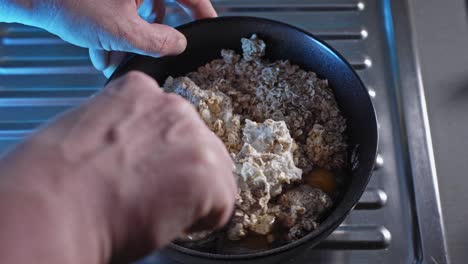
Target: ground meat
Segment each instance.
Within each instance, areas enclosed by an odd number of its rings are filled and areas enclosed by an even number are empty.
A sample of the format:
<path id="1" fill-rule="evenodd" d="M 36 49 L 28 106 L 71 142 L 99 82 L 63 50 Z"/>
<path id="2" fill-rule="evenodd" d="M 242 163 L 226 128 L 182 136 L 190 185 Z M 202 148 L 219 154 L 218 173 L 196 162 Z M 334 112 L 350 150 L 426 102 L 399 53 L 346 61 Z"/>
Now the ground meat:
<path id="1" fill-rule="evenodd" d="M 265 52 L 266 45 L 264 41 L 258 38 L 256 34 L 255 34 L 249 39 L 243 38 L 241 40 L 243 52 L 243 57 L 245 61 L 250 61 L 257 60 L 264 56 Z"/>
<path id="2" fill-rule="evenodd" d="M 278 207 L 273 209 L 274 212 L 278 218 L 278 221 L 285 227 L 289 229 L 286 238 L 289 241 L 297 240 L 316 228 L 318 224 L 317 220 L 321 214 L 331 207 L 332 202 L 329 196 L 321 190 L 307 185 L 301 185 L 284 193 L 278 200 Z"/>
<path id="3" fill-rule="evenodd" d="M 275 121 L 268 119 L 261 124 L 251 121 L 247 119 L 243 131 L 243 138 L 244 146 L 234 160 L 236 166 L 234 173 L 238 176 L 240 181 L 250 184 L 257 184 L 261 181 L 264 182 L 272 198 L 282 193 L 282 184 L 289 184 L 299 181 L 302 175 L 302 170 L 296 167 L 293 160 L 293 153 L 296 145 L 291 137 L 284 121 Z"/>
<path id="4" fill-rule="evenodd" d="M 253 231 L 254 234 L 265 235 L 270 234 L 273 230 L 274 225 L 276 221 L 276 216 L 268 212 L 264 213 L 255 213 L 249 214 L 238 208 L 237 208 L 232 219 L 227 228 L 227 235 L 228 239 L 233 240 L 239 240 L 243 238 Z"/>
<path id="5" fill-rule="evenodd" d="M 309 132 L 306 143 L 306 149 L 307 157 L 315 164 L 319 167 L 328 169 L 339 168 L 345 161 L 346 156 L 345 155 L 346 145 L 342 141 L 342 136 L 341 136 L 344 131 L 344 127 L 332 128 L 327 129 L 323 126 L 319 124 L 315 124 Z"/>
<path id="6" fill-rule="evenodd" d="M 231 99 L 223 93 L 218 91 L 203 90 L 187 77 L 175 78 L 169 77 L 164 84 L 165 91 L 179 94 L 188 100 L 197 107 L 201 117 L 207 125 L 217 136 L 221 138 L 230 153 L 237 153 L 240 149 L 242 145 L 240 137 L 240 116 L 233 114 L 233 111 Z"/>
<path id="7" fill-rule="evenodd" d="M 224 233 L 230 240 L 238 240 L 251 233 L 265 235 L 271 239 L 274 226 L 282 226 L 288 230 L 285 239 L 289 241 L 296 240 L 317 227 L 319 216 L 331 206 L 332 202 L 329 196 L 320 190 L 301 184 L 302 173 L 309 174 L 314 167 L 337 169 L 344 167 L 346 159 L 346 148 L 345 135 L 346 123 L 338 107 L 332 91 L 326 80 L 321 80 L 312 72 L 305 71 L 285 60 L 271 62 L 263 59 L 267 48 L 266 43 L 255 35 L 248 39 L 244 37 L 241 42 L 243 52 L 241 56 L 232 50 L 221 50 L 222 59 L 216 59 L 184 77 L 167 79 L 163 89 L 169 92 L 174 92 L 186 98 L 196 106 L 202 118 L 211 130 L 220 137 L 230 152 L 235 164 L 233 171 L 238 183 L 238 190 L 235 213 Z"/>
<path id="8" fill-rule="evenodd" d="M 222 92 L 232 99 L 232 104 L 235 113 L 240 115 L 242 119 L 248 118 L 253 121 L 262 122 L 267 119 L 272 119 L 276 121 L 285 121 L 292 136 L 299 146 L 295 153 L 296 164 L 307 173 L 311 171 L 315 160 L 318 166 L 332 169 L 344 166 L 346 145 L 343 131 L 346 129 L 346 124 L 327 81 L 319 79 L 315 73 L 305 71 L 287 61 L 281 61 L 269 62 L 261 58 L 265 52 L 266 44 L 255 35 L 248 39 L 242 39 L 243 58 L 231 50 L 223 50 L 221 54 L 223 59 L 217 59 L 201 67 L 195 72 L 189 73 L 188 76 L 203 89 Z M 328 151 L 322 152 L 320 148 L 308 148 L 306 141 L 315 123 L 323 126 L 323 135 L 331 141 L 322 141 Z"/>
<path id="9" fill-rule="evenodd" d="M 280 195 L 283 191 L 283 185 L 301 181 L 302 170 L 295 166 L 292 153 L 296 145 L 291 137 L 284 121 L 274 121 L 270 119 L 261 124 L 246 119 L 243 131 L 243 140 L 244 144 L 240 152 L 235 157 L 234 161 L 235 165 L 234 174 L 237 180 L 238 186 L 238 194 L 236 214 L 233 220 L 233 224 L 228 232 L 231 239 L 240 239 L 248 233 L 246 229 L 259 234 L 265 235 L 270 233 L 275 222 L 275 216 L 268 214 L 268 210 L 270 199 Z"/>

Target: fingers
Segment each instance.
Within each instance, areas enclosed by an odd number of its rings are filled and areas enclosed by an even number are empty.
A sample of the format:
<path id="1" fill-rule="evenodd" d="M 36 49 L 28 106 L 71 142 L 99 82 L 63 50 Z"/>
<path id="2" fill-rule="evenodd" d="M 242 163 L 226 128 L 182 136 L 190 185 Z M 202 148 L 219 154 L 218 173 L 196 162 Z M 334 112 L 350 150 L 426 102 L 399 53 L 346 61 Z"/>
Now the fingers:
<path id="1" fill-rule="evenodd" d="M 164 20 L 166 9 L 164 1 L 151 1 L 151 5 L 147 6 L 147 2 L 141 0 L 136 2 L 136 8 L 147 9 L 151 9 L 153 14 L 156 14 L 156 23 L 151 23 L 145 20 L 136 12 L 127 11 L 125 15 L 111 32 L 114 37 L 104 45 L 102 45 L 103 50 L 91 49 L 89 53 L 92 62 L 95 68 L 103 72 L 106 77 L 110 76 L 125 56 L 122 52 L 130 52 L 155 57 L 180 54 L 184 51 L 187 45 L 187 41 L 184 35 L 175 29 L 167 25 L 159 24 Z M 179 0 L 178 2 L 190 11 L 193 17 L 197 19 L 215 17 L 217 16 L 216 12 L 209 0 Z M 105 51 L 121 51 L 114 54 Z"/>
<path id="2" fill-rule="evenodd" d="M 163 38 L 167 36 L 170 43 L 171 36 L 174 36 L 185 39 L 177 30 L 169 30 L 170 32 L 166 33 L 166 28 L 161 32 L 152 32 L 158 30 L 151 26 L 151 22 L 162 23 L 166 12 L 166 7 L 163 1 L 150 1 L 136 0 L 136 7 L 142 12 L 147 12 L 139 14 L 141 17 L 132 16 L 131 20 L 137 21 L 134 23 L 144 28 L 144 31 L 134 28 L 133 32 L 129 32 L 121 35 L 128 36 L 133 36 L 135 32 L 138 33 L 135 37 L 125 41 L 127 44 L 118 43 L 120 38 L 117 36 L 114 41 L 118 44 L 108 45 L 111 47 L 122 46 L 119 52 L 115 50 L 111 51 L 100 49 L 89 49 L 89 56 L 93 65 L 97 70 L 102 71 L 105 76 L 109 78 L 125 57 L 127 55 L 125 51 L 129 51 L 145 55 L 150 55 L 155 56 L 166 55 L 165 52 L 167 50 L 168 55 L 173 53 L 177 54 L 185 49 L 185 44 L 182 44 L 180 48 L 175 48 L 171 47 L 165 48 L 165 44 L 161 45 L 163 52 L 161 53 L 157 46 L 151 49 L 152 43 L 146 44 L 143 42 L 155 42 L 151 39 L 151 35 L 158 34 L 158 37 Z M 122 26 L 123 32 L 130 30 L 127 24 Z M 145 37 L 137 36 L 140 34 L 145 34 L 149 37 Z M 169 42 L 167 45 L 171 45 Z M 147 48 L 144 46 L 150 46 Z"/>
<path id="3" fill-rule="evenodd" d="M 96 49 L 89 49 L 89 56 L 91 61 L 93 65 L 97 70 L 102 71 L 108 66 L 108 52 L 104 50 Z"/>
<path id="4" fill-rule="evenodd" d="M 225 225 L 229 220 L 232 214 L 234 207 L 237 189 L 234 177 L 232 173 L 232 161 L 220 139 L 213 134 L 210 134 L 202 138 L 198 144 L 212 150 L 211 155 L 207 155 L 207 160 L 215 161 L 211 169 L 211 170 L 204 172 L 212 174 L 212 177 L 210 183 L 212 205 L 208 214 L 201 216 L 191 227 L 188 231 L 197 231 L 218 229 Z"/>
<path id="5" fill-rule="evenodd" d="M 164 1 L 158 0 L 140 0 L 141 2 L 138 6 L 137 4 L 138 12 L 139 16 L 143 18 L 145 20 L 150 23 L 162 23 L 164 19 L 166 10 L 166 6 Z"/>
<path id="6" fill-rule="evenodd" d="M 233 182 L 234 177 L 231 172 L 222 173 L 223 170 L 216 171 L 221 174 L 214 176 L 218 178 L 210 183 L 210 188 L 212 188 L 212 199 L 213 203 L 208 214 L 204 215 L 195 222 L 187 231 L 191 232 L 195 232 L 207 230 L 211 230 L 218 229 L 222 227 L 228 222 L 232 215 L 234 209 L 235 199 L 235 193 L 232 191 L 235 186 Z"/>
<path id="7" fill-rule="evenodd" d="M 231 216 L 233 210 L 234 204 L 229 202 L 230 203 L 226 203 L 226 208 L 214 208 L 206 217 L 202 218 L 193 224 L 186 232 L 190 233 L 216 229 L 220 228 L 226 224 L 229 220 Z"/>
<path id="8" fill-rule="evenodd" d="M 217 17 L 217 14 L 213 6 L 209 0 L 177 0 L 177 2 L 190 11 L 192 17 L 196 19 L 200 19 L 207 18 Z"/>
<path id="9" fill-rule="evenodd" d="M 187 43 L 185 36 L 175 29 L 169 26 L 161 24 L 165 18 L 166 7 L 163 0 L 141 0 L 139 6 L 138 12 L 126 13 L 127 19 L 120 23 L 120 37 L 130 47 L 121 49 L 121 51 L 125 51 L 137 53 L 143 55 L 147 55 L 156 57 L 170 55 L 176 55 L 181 53 L 185 50 Z"/>
<path id="10" fill-rule="evenodd" d="M 158 84 L 153 78 L 149 76 L 144 73 L 136 71 L 131 71 L 121 77 L 110 82 L 105 88 L 104 92 L 110 95 L 116 96 L 131 103 L 137 104 L 141 99 L 148 97 L 149 94 L 159 94 L 163 93 Z"/>
<path id="11" fill-rule="evenodd" d="M 127 55 L 127 52 L 111 51 L 100 50 L 94 49 L 89 49 L 89 53 L 90 59 L 93 65 L 97 70 L 102 71 L 105 76 L 109 78 Z"/>
<path id="12" fill-rule="evenodd" d="M 94 107 L 88 116 L 95 116 L 106 120 L 113 119 L 109 124 L 111 133 L 104 133 L 110 137 L 108 147 L 94 164 L 101 172 L 105 172 L 116 187 L 115 200 L 119 202 L 117 216 L 113 219 L 123 219 L 112 229 L 113 237 L 117 237 L 116 248 L 126 248 L 136 241 L 145 245 L 142 255 L 154 248 L 161 248 L 189 228 L 197 229 L 210 229 L 219 228 L 228 221 L 234 208 L 235 186 L 230 158 L 220 140 L 206 127 L 193 106 L 179 96 L 164 93 L 153 79 L 141 73 L 133 72 L 111 82 L 87 109 Z M 94 127 L 104 122 L 81 123 L 82 127 L 94 129 L 85 131 L 91 135 L 96 136 L 98 130 Z M 73 141 L 83 144 L 84 138 Z M 164 137 L 165 133 L 173 134 L 173 137 Z M 97 135 L 102 140 L 102 135 Z"/>
<path id="13" fill-rule="evenodd" d="M 184 35 L 175 29 L 166 25 L 149 23 L 137 15 L 135 13 L 135 17 L 127 24 L 120 25 L 120 32 L 114 41 L 115 50 L 131 52 L 155 57 L 170 55 L 176 55 L 181 53 L 186 49 L 187 41 Z"/>
<path id="14" fill-rule="evenodd" d="M 143 1 L 144 0 L 135 0 L 135 4 L 138 9 L 141 5 L 142 5 Z"/>

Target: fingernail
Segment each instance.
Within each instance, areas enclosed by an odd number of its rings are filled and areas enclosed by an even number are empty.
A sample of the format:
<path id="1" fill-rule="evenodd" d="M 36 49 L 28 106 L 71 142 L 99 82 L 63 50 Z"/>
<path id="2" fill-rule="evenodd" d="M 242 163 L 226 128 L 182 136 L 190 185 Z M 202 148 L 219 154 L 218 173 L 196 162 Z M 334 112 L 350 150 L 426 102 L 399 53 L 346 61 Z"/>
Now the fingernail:
<path id="1" fill-rule="evenodd" d="M 185 37 L 180 37 L 182 38 L 179 38 L 176 45 L 177 45 L 177 50 L 180 54 L 181 53 L 186 49 L 187 45 L 187 41 Z"/>

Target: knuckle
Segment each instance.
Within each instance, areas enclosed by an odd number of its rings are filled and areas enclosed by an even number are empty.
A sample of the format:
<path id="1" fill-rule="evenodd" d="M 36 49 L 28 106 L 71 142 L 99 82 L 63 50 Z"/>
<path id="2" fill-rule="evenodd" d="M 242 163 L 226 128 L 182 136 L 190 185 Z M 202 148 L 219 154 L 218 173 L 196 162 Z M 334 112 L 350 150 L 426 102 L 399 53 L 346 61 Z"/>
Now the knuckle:
<path id="1" fill-rule="evenodd" d="M 187 104 L 189 104 L 184 98 L 176 94 L 170 93 L 165 95 L 164 101 L 168 106 L 176 108 L 185 107 L 184 105 Z"/>
<path id="2" fill-rule="evenodd" d="M 138 27 L 138 23 L 136 23 L 134 19 L 131 19 L 126 17 L 119 21 L 118 20 L 114 28 L 113 33 L 117 40 L 131 43 L 132 42 L 137 40 L 136 34 L 134 34 L 134 30 L 137 25 Z"/>
<path id="3" fill-rule="evenodd" d="M 137 22 L 133 21 L 129 21 L 125 26 L 121 26 L 118 32 L 118 37 L 123 43 L 127 43 L 131 48 L 135 48 L 138 50 L 146 52 L 152 50 L 154 43 L 152 35 L 144 26 Z M 139 32 L 139 34 L 135 34 L 134 32 Z"/>
<path id="4" fill-rule="evenodd" d="M 229 206 L 233 207 L 236 201 L 236 195 L 234 189 L 235 191 L 237 187 L 232 185 L 234 177 L 230 170 L 230 172 L 226 174 L 229 178 L 227 179 L 223 179 L 226 183 L 226 187 L 225 189 L 224 196 L 226 200 L 226 204 Z"/>
<path id="5" fill-rule="evenodd" d="M 126 20 L 124 23 L 124 21 L 120 21 L 114 26 L 109 30 L 111 34 L 117 43 L 122 43 L 131 44 L 135 39 L 134 34 L 132 34 L 132 28 L 131 21 Z M 112 48 L 114 47 L 109 47 Z"/>
<path id="6" fill-rule="evenodd" d="M 197 211 L 196 209 L 197 218 L 204 217 L 208 215 L 212 209 L 211 206 L 210 202 L 207 200 L 206 189 L 206 185 L 204 186 L 199 186 L 201 187 L 205 187 L 200 189 L 201 192 L 205 193 L 198 202 Z"/>
<path id="7" fill-rule="evenodd" d="M 230 201 L 232 200 L 227 196 L 222 196 L 224 197 L 219 198 L 219 203 L 217 208 L 219 218 L 218 219 L 217 224 L 215 228 L 220 228 L 227 224 L 231 217 L 232 213 L 234 209 L 234 201 Z"/>
<path id="8" fill-rule="evenodd" d="M 220 201 L 218 207 L 224 211 L 229 211 L 229 210 L 233 205 L 235 201 L 233 195 L 229 194 L 231 193 L 227 191 L 223 192 L 222 191 L 222 196 L 217 199 Z"/>
<path id="9" fill-rule="evenodd" d="M 163 56 L 170 54 L 172 44 L 168 35 L 164 34 L 164 35 L 157 39 L 157 48 L 158 48 L 160 52 L 159 53 Z"/>
<path id="10" fill-rule="evenodd" d="M 190 162 L 193 169 L 194 174 L 198 177 L 215 177 L 220 175 L 214 175 L 219 173 L 217 169 L 218 166 L 217 155 L 206 146 L 201 146 L 195 145 L 191 147 L 187 154 L 187 158 Z"/>
<path id="11" fill-rule="evenodd" d="M 154 80 L 149 76 L 142 72 L 138 71 L 130 71 L 122 77 L 122 80 L 127 83 L 135 85 L 148 83 L 150 82 L 154 82 Z"/>
<path id="12" fill-rule="evenodd" d="M 155 81 L 149 76 L 144 73 L 137 71 L 131 71 L 115 81 L 111 83 L 109 89 L 111 93 L 118 95 L 131 100 L 136 99 L 147 96 L 153 94 L 157 94 L 160 89 Z"/>
<path id="13" fill-rule="evenodd" d="M 229 210 L 225 209 L 222 213 L 220 219 L 216 228 L 221 228 L 228 223 L 231 217 L 231 214 L 232 210 Z"/>
<path id="14" fill-rule="evenodd" d="M 167 111 L 169 111 L 172 115 L 178 119 L 181 124 L 188 127 L 187 129 L 192 128 L 196 125 L 196 121 L 198 117 L 198 114 L 194 106 L 182 97 L 176 94 L 165 94 L 165 96 L 162 100 L 164 103 Z"/>
<path id="15" fill-rule="evenodd" d="M 148 41 L 148 39 L 151 39 L 148 35 L 147 33 L 142 33 L 141 36 L 141 38 L 136 38 L 132 36 L 127 38 L 131 46 L 132 46 L 141 52 L 141 51 L 146 52 L 150 52 L 152 49 L 152 45 L 151 41 Z"/>
<path id="16" fill-rule="evenodd" d="M 138 40 L 131 34 L 127 27 L 120 27 L 117 34 L 117 38 L 121 41 L 129 41 L 127 42 L 132 43 Z"/>
<path id="17" fill-rule="evenodd" d="M 195 107 L 183 98 L 174 94 L 165 94 L 160 101 L 164 105 L 160 106 L 165 117 L 165 122 L 168 123 L 164 132 L 164 137 L 167 143 L 180 145 L 183 144 L 187 144 L 188 148 L 191 149 L 195 146 L 202 147 L 204 146 L 200 146 L 207 129 L 203 122 L 198 115 Z"/>

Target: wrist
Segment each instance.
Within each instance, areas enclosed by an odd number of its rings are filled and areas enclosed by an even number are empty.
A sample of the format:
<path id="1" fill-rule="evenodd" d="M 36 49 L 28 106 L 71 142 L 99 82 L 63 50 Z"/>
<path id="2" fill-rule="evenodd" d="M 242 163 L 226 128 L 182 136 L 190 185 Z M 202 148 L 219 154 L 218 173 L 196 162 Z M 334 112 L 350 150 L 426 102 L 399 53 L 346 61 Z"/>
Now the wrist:
<path id="1" fill-rule="evenodd" d="M 11 245 L 4 250 L 12 249 L 11 260 L 23 260 L 10 263 L 27 263 L 26 259 L 14 252 L 13 248 L 35 248 L 38 252 L 32 252 L 27 256 L 32 258 L 27 262 L 32 262 L 36 259 L 48 259 L 47 263 L 90 263 L 94 264 L 103 263 L 110 253 L 109 247 L 110 239 L 106 230 L 105 215 L 101 215 L 96 192 L 91 191 L 94 188 L 79 177 L 89 178 L 88 175 L 81 175 L 60 157 L 60 153 L 54 146 L 46 145 L 31 140 L 22 144 L 0 161 L 0 213 L 9 215 L 0 220 L 0 240 L 7 241 L 28 241 L 21 245 Z M 4 254 L 9 255 L 0 249 L 0 255 Z M 42 255 L 45 251 L 48 255 Z"/>

